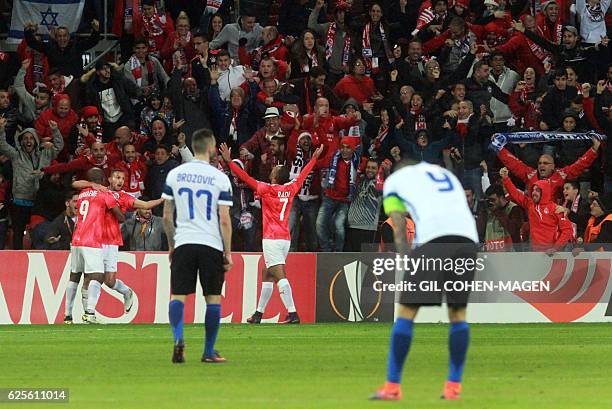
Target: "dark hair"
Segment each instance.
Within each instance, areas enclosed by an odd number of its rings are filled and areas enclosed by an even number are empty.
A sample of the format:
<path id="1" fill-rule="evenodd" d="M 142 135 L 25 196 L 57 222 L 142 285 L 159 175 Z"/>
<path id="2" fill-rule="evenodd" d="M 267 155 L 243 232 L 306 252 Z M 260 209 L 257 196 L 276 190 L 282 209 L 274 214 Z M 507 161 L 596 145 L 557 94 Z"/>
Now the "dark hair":
<path id="1" fill-rule="evenodd" d="M 48 95 L 50 99 L 51 97 L 52 99 L 53 94 L 48 88 L 44 87 L 39 87 L 37 91 L 37 93 L 44 93 Z"/>
<path id="2" fill-rule="evenodd" d="M 486 65 L 488 66 L 489 64 L 487 60 L 480 60 L 475 63 L 474 62 L 473 71 L 474 72 L 478 70 L 483 66 Z"/>
<path id="3" fill-rule="evenodd" d="M 553 78 L 567 77 L 567 73 L 566 72 L 565 67 L 558 67 L 554 72 Z"/>
<path id="4" fill-rule="evenodd" d="M 310 70 L 309 75 L 312 78 L 316 78 L 322 75 L 327 75 L 327 74 L 324 68 L 319 66 L 315 66 L 317 67 L 314 67 Z"/>
<path id="5" fill-rule="evenodd" d="M 582 104 L 584 103 L 584 99 L 583 95 L 576 95 L 576 97 L 572 100 L 569 102 L 576 104 Z"/>
<path id="6" fill-rule="evenodd" d="M 145 37 L 136 37 L 133 43 L 133 47 L 135 47 L 140 44 L 149 46 L 148 45 L 147 41 L 143 38 Z"/>
<path id="7" fill-rule="evenodd" d="M 211 144 L 215 145 L 216 141 L 213 133 L 210 129 L 202 128 L 194 132 L 192 136 L 192 147 L 195 154 L 202 154 L 207 152 Z"/>
<path id="8" fill-rule="evenodd" d="M 486 189 L 485 194 L 486 196 L 495 195 L 499 197 L 505 197 L 505 194 L 502 186 L 498 184 L 493 184 Z"/>
<path id="9" fill-rule="evenodd" d="M 47 77 L 54 75 L 61 76 L 62 74 L 62 73 L 59 68 L 53 68 L 51 69 L 50 69 L 47 75 Z"/>
<path id="10" fill-rule="evenodd" d="M 349 69 L 350 73 L 353 73 L 355 68 L 355 63 L 356 65 L 357 61 L 361 61 L 362 63 L 366 63 L 365 62 L 364 58 L 360 55 L 353 55 L 349 61 Z"/>
<path id="11" fill-rule="evenodd" d="M 274 136 L 271 139 L 271 141 L 277 141 L 280 145 L 285 146 L 286 146 L 286 139 L 284 137 Z"/>
<path id="12" fill-rule="evenodd" d="M 294 58 L 300 65 L 304 65 L 308 64 L 308 58 L 306 50 L 304 46 L 304 39 L 305 35 L 309 33 L 313 35 L 315 41 L 314 42 L 313 50 L 317 55 L 318 61 L 325 61 L 325 57 L 323 48 L 317 44 L 317 40 L 318 36 L 316 32 L 310 29 L 304 29 L 299 38 L 295 43 L 292 48 L 291 52 Z M 295 71 L 302 67 L 294 67 Z"/>
<path id="13" fill-rule="evenodd" d="M 489 61 L 498 56 L 500 56 L 505 60 L 504 54 L 499 51 L 495 50 L 497 51 L 492 52 L 489 57 Z"/>
<path id="14" fill-rule="evenodd" d="M 212 23 L 214 18 L 217 17 L 221 18 L 222 24 L 222 28 L 223 30 L 224 21 L 223 17 L 220 13 L 216 13 L 210 17 L 207 29 L 207 34 L 208 32 L 207 39 L 210 41 L 213 37 L 214 31 L 213 33 Z"/>
<path id="15" fill-rule="evenodd" d="M 88 181 L 100 184 L 104 183 L 105 177 L 105 175 L 102 169 L 96 167 L 92 167 L 94 168 L 89 169 L 86 174 L 86 178 Z"/>
<path id="16" fill-rule="evenodd" d="M 474 188 L 471 186 L 469 186 L 463 185 L 463 190 L 466 191 L 471 191 L 473 195 L 475 192 Z"/>
<path id="17" fill-rule="evenodd" d="M 244 8 L 244 9 L 240 11 L 240 17 L 256 17 L 256 15 L 255 11 L 250 8 Z"/>
<path id="18" fill-rule="evenodd" d="M 194 38 L 198 38 L 198 37 L 202 39 L 206 42 L 209 42 L 209 35 L 206 33 L 199 31 L 197 32 L 195 32 L 192 37 Z"/>
<path id="19" fill-rule="evenodd" d="M 564 184 L 570 184 L 574 190 L 580 190 L 580 186 L 579 182 L 575 180 L 571 181 L 566 180 Z"/>
<path id="20" fill-rule="evenodd" d="M 156 117 L 152 118 L 150 125 L 151 131 L 151 135 L 152 137 L 153 123 L 157 121 L 161 121 L 164 124 L 165 132 L 164 138 L 169 136 L 171 131 L 167 122 L 163 118 L 159 116 L 154 116 Z"/>
<path id="21" fill-rule="evenodd" d="M 78 195 L 80 193 L 75 190 L 70 189 L 66 191 L 65 190 L 64 199 L 66 202 L 71 200 L 74 195 Z"/>
<path id="22" fill-rule="evenodd" d="M 159 144 L 155 147 L 154 152 L 155 152 L 160 149 L 162 149 L 166 151 L 169 155 L 171 152 L 171 150 L 167 145 L 163 144 Z"/>
<path id="23" fill-rule="evenodd" d="M 277 179 L 278 184 L 284 184 L 288 182 L 289 180 L 289 173 L 288 169 L 284 166 L 281 166 L 277 173 L 278 181 Z"/>

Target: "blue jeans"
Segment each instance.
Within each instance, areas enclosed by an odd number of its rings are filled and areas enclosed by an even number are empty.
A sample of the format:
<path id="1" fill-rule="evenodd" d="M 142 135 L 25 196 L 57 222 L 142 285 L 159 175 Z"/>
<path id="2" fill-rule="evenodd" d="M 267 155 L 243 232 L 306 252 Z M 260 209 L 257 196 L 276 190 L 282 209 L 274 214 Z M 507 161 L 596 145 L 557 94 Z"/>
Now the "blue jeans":
<path id="1" fill-rule="evenodd" d="M 463 171 L 462 180 L 463 185 L 465 188 L 470 187 L 473 189 L 476 200 L 478 200 L 483 197 L 482 186 L 482 180 L 483 172 L 481 168 L 475 168 L 473 169 L 467 169 Z"/>
<path id="2" fill-rule="evenodd" d="M 322 251 L 327 252 L 339 252 L 343 251 L 345 236 L 345 226 L 347 219 L 349 204 L 342 202 L 323 196 L 321 206 L 320 206 L 316 222 L 316 228 L 320 246 Z M 335 241 L 332 239 L 335 235 Z"/>
<path id="3" fill-rule="evenodd" d="M 607 192 L 612 192 L 612 175 L 605 175 L 604 178 L 604 192 L 609 193 Z"/>
<path id="4" fill-rule="evenodd" d="M 298 250 L 299 244 L 300 230 L 303 229 L 304 239 L 307 251 L 311 252 L 316 251 L 317 245 L 316 222 L 319 209 L 319 199 L 315 199 L 307 201 L 303 201 L 296 197 L 293 203 L 289 218 L 289 227 L 291 235 L 291 244 L 290 251 L 294 252 Z"/>

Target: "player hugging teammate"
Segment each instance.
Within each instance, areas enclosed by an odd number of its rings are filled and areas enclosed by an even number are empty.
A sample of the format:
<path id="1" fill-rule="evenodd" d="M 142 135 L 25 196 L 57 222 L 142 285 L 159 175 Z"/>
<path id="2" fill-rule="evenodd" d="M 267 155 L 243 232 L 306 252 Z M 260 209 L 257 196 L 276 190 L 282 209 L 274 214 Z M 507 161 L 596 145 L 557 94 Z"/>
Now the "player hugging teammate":
<path id="1" fill-rule="evenodd" d="M 64 322 L 70 325 L 73 321 L 72 312 L 78 285 L 82 274 L 85 274 L 82 290 L 82 300 L 85 313 L 82 318 L 83 322 L 94 324 L 98 322 L 95 313 L 96 306 L 100 296 L 103 283 L 123 296 L 125 313 L 129 312 L 133 304 L 134 292 L 122 281 L 116 278 L 119 248 L 123 243 L 119 224 L 125 220 L 124 213 L 136 209 L 150 209 L 162 203 L 163 199 L 146 202 L 137 199 L 122 190 L 125 180 L 125 172 L 120 169 L 113 169 L 107 181 L 110 187 L 103 186 L 105 179 L 104 172 L 98 168 L 92 168 L 87 173 L 87 180 L 74 182 L 73 187 L 80 190 L 77 203 L 77 218 L 71 245 L 71 273 L 66 292 L 65 317 Z"/>

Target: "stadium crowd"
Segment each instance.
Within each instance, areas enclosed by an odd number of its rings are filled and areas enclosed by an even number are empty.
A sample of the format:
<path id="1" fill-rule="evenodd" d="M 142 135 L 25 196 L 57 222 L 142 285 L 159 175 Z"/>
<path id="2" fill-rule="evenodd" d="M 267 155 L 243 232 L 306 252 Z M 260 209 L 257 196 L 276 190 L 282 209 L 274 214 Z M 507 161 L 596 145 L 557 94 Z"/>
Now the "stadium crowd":
<path id="1" fill-rule="evenodd" d="M 384 178 L 404 159 L 435 163 L 452 170 L 462 182 L 486 251 L 503 251 L 521 243 L 523 249 L 553 251 L 612 240 L 612 150 L 597 136 L 590 138 L 586 132 L 609 135 L 612 125 L 612 69 L 608 36 L 612 23 L 608 0 L 390 0 L 377 2 L 362 0 L 241 0 L 237 11 L 233 1 L 167 1 L 165 11 L 153 0 L 110 0 L 107 23 L 100 8 L 83 16 L 81 36 L 57 26 L 48 41 L 42 41 L 36 23 L 28 23 L 17 53 L 0 52 L 0 248 L 68 249 L 74 224 L 76 197 L 70 183 L 92 167 L 125 171 L 125 191 L 142 200 L 160 198 L 168 171 L 193 157 L 189 147 L 192 133 L 199 128 L 212 128 L 218 143 L 229 144 L 235 163 L 257 179 L 268 183 L 272 167 L 284 164 L 294 179 L 320 144 L 326 147 L 289 212 L 293 251 L 357 251 L 391 241 L 391 222 L 380 212 Z M 235 177 L 233 212 L 236 250 L 261 250 L 261 206 L 252 191 Z M 167 246 L 161 222 L 161 207 L 129 214 L 122 228 L 126 250 L 165 250 Z M 108 54 L 84 71 L 82 54 L 98 43 L 104 23 L 120 38 L 116 61 Z M 514 143 L 503 135 L 520 131 L 565 133 L 574 137 L 538 143 Z M 219 166 L 228 169 L 219 156 Z"/>

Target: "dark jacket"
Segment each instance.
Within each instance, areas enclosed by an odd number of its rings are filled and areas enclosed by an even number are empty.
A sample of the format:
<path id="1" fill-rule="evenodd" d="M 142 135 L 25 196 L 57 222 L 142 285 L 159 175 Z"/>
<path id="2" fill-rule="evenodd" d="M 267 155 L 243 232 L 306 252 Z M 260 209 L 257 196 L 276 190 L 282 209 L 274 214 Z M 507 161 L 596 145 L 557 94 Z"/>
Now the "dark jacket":
<path id="1" fill-rule="evenodd" d="M 401 131 L 396 130 L 391 146 L 399 146 L 401 157 L 419 161 L 424 161 L 429 163 L 441 165 L 442 163 L 442 150 L 447 147 L 458 143 L 458 139 L 455 133 L 448 131 L 444 138 L 435 142 L 431 142 L 431 137 L 428 135 L 430 142 L 424 147 L 419 146 L 411 137 L 401 137 Z"/>
<path id="2" fill-rule="evenodd" d="M 293 36 L 298 38 L 304 29 L 306 29 L 308 24 L 308 19 L 312 9 L 308 4 L 300 4 L 302 0 L 284 0 L 280 7 L 278 18 L 278 28 L 280 33 L 285 36 Z"/>
<path id="3" fill-rule="evenodd" d="M 229 134 L 233 116 L 231 103 L 223 101 L 220 96 L 218 84 L 211 85 L 208 94 L 211 110 L 214 114 L 212 118 L 213 131 L 217 139 L 217 144 L 226 143 L 233 148 L 237 148 L 248 140 L 254 134 L 257 129 L 257 120 L 254 109 L 254 103 L 259 87 L 256 82 L 249 82 L 249 93 L 245 95 L 246 100 L 243 104 L 237 115 L 236 121 L 237 133 L 237 141 L 233 141 Z M 233 149 L 237 155 L 239 149 Z"/>
<path id="4" fill-rule="evenodd" d="M 315 107 L 315 102 L 317 98 L 317 93 L 310 81 L 311 76 L 305 76 L 307 77 L 297 79 L 290 81 L 290 85 L 293 95 L 299 97 L 299 101 L 298 105 L 301 115 L 312 113 L 307 111 L 307 96 L 310 103 L 311 112 Z M 330 87 L 324 84 L 322 91 L 323 97 L 327 98 L 330 104 L 330 109 L 336 112 L 340 112 L 342 105 L 342 101 L 338 98 Z"/>
<path id="5" fill-rule="evenodd" d="M 126 79 L 121 70 L 113 69 L 112 68 L 111 73 L 110 83 L 114 91 L 115 95 L 123 113 L 125 119 L 133 120 L 135 117 L 130 98 L 137 98 L 138 91 L 136 84 Z M 99 113 L 103 113 L 102 106 L 99 93 L 101 89 L 105 88 L 104 84 L 101 83 L 96 74 L 94 77 L 87 82 L 85 86 L 85 100 L 88 105 L 92 105 L 97 107 Z"/>
<path id="6" fill-rule="evenodd" d="M 47 250 L 70 250 L 70 246 L 73 232 L 75 227 L 75 223 L 71 217 L 69 217 L 63 212 L 56 217 L 49 225 L 44 240 Z M 60 235 L 60 240 L 53 244 L 48 244 L 47 239 L 51 237 L 56 237 Z"/>
<path id="7" fill-rule="evenodd" d="M 49 65 L 51 69 L 58 68 L 63 75 L 72 75 L 78 79 L 83 73 L 83 66 L 82 55 L 89 49 L 93 47 L 99 42 L 100 34 L 98 31 L 92 31 L 91 35 L 83 39 L 71 39 L 66 48 L 60 48 L 56 42 L 52 40 L 48 43 L 44 43 L 36 39 L 35 34 L 31 29 L 24 32 L 26 42 L 29 47 L 43 53 L 47 56 Z"/>
<path id="8" fill-rule="evenodd" d="M 168 159 L 164 164 L 160 165 L 153 163 L 149 168 L 145 183 L 145 190 L 144 195 L 153 200 L 161 197 L 165 184 L 167 175 L 171 170 L 179 165 L 179 163 L 172 159 Z M 163 208 L 162 206 L 158 206 L 153 209 L 153 213 L 158 216 L 161 216 Z"/>
<path id="9" fill-rule="evenodd" d="M 186 142 L 187 146 L 191 147 L 191 138 L 194 131 L 203 128 L 210 128 L 208 99 L 205 91 L 199 88 L 199 94 L 196 98 L 192 99 L 184 95 L 181 82 L 182 78 L 182 73 L 178 70 L 174 70 L 167 85 L 173 108 L 177 121 L 183 118 L 186 122 L 182 129 L 186 136 Z"/>
<path id="10" fill-rule="evenodd" d="M 566 89 L 562 91 L 553 86 L 548 89 L 548 90 L 542 101 L 541 107 L 542 115 L 541 119 L 548 125 L 549 130 L 553 130 L 560 127 L 562 124 L 562 115 L 564 114 L 564 110 L 570 106 L 570 101 L 576 97 L 577 93 L 577 89 L 574 87 L 566 87 Z"/>

